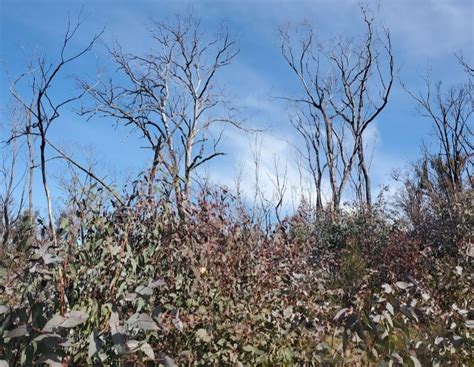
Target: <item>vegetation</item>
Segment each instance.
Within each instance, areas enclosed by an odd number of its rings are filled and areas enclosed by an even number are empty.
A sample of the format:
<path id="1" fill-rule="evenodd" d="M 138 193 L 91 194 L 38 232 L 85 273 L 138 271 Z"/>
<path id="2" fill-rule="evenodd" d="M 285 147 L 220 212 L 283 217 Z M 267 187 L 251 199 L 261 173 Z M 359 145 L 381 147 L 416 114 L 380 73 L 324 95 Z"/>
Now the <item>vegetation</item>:
<path id="1" fill-rule="evenodd" d="M 315 183 L 316 206 L 302 198 L 296 211 L 280 218 L 281 200 L 273 206 L 252 207 L 239 193 L 194 179 L 194 170 L 222 153 L 209 134 L 212 126 L 219 123 L 245 129 L 216 88 L 213 78 L 238 54 L 226 31 L 205 41 L 194 18 L 185 17 L 172 24 L 157 23 L 153 36 L 160 46 L 157 55 L 129 55 L 118 48 L 110 51 L 125 79 L 93 82 L 81 80 L 81 93 L 57 102 L 50 91 L 63 67 L 83 56 L 93 47 L 98 35 L 83 49 L 69 56 L 69 42 L 83 22 L 68 28 L 58 64 L 50 68 L 42 59 L 12 85 L 12 95 L 17 102 L 15 122 L 5 146 L 3 179 L 0 263 L 0 364 L 21 365 L 256 365 L 356 365 L 467 366 L 473 364 L 474 337 L 473 248 L 472 238 L 474 193 L 469 169 L 472 165 L 472 69 L 459 57 L 467 71 L 467 83 L 444 94 L 439 85 L 435 94 L 411 94 L 433 123 L 441 148 L 436 154 L 425 151 L 412 176 L 405 177 L 398 198 L 388 202 L 382 194 L 373 202 L 363 143 L 364 131 L 388 102 L 394 71 L 389 32 L 376 43 L 370 11 L 362 10 L 367 31 L 360 54 L 346 64 L 350 56 L 341 42 L 338 53 L 323 52 L 339 69 L 335 80 L 321 85 L 321 78 L 307 84 L 308 69 L 294 60 L 316 61 L 316 54 L 309 54 L 313 37 L 308 33 L 298 57 L 292 48 L 288 31 L 282 32 L 282 54 L 303 87 L 302 103 L 295 101 L 298 119 L 292 122 L 306 144 L 307 152 L 300 152 Z M 91 168 L 76 161 L 48 139 L 49 125 L 60 122 L 60 110 L 79 99 L 86 99 L 79 115 L 104 114 L 139 133 L 152 153 L 148 170 L 120 191 L 103 180 Z M 47 217 L 34 212 L 31 198 L 27 208 L 13 199 L 22 179 L 32 191 L 33 174 L 16 177 L 18 144 L 27 140 L 27 173 L 39 169 L 47 203 Z M 54 210 L 48 183 L 48 154 L 52 152 L 70 165 L 71 175 L 66 206 Z M 374 71 L 378 70 L 381 100 L 372 106 L 373 97 L 364 93 Z M 321 181 L 326 176 L 332 181 L 330 202 L 324 202 Z M 344 206 L 341 195 L 354 182 L 354 202 Z M 33 81 L 27 97 L 19 86 L 24 77 Z M 385 51 L 371 53 L 376 44 Z M 326 99 L 332 92 L 340 100 Z M 381 72 L 385 64 L 387 80 Z"/>

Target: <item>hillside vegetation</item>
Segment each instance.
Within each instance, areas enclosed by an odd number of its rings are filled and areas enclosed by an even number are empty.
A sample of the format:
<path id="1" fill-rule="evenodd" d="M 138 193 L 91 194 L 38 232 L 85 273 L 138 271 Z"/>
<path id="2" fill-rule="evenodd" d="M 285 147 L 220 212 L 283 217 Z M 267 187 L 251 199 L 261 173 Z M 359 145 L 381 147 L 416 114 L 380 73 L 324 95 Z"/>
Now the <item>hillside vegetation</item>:
<path id="1" fill-rule="evenodd" d="M 460 65 L 465 68 L 467 83 L 446 90 L 428 83 L 427 94 L 409 93 L 433 126 L 439 152 L 424 151 L 407 176 L 398 178 L 402 186 L 396 195 L 387 199 L 383 192 L 375 199 L 364 149 L 365 130 L 387 105 L 395 71 L 389 32 L 377 32 L 369 11 L 362 9 L 365 31 L 361 47 L 354 53 L 343 49 L 341 42 L 321 65 L 332 62 L 339 66 L 333 79 L 312 79 L 309 65 L 316 61 L 310 29 L 301 43 L 292 40 L 288 32 L 282 31 L 282 54 L 297 82 L 303 84 L 302 97 L 288 98 L 298 117 L 291 121 L 307 150 L 301 153 L 301 170 L 310 172 L 314 195 L 302 196 L 295 209 L 284 214 L 283 184 L 275 203 L 258 199 L 258 190 L 253 203 L 239 191 L 198 180 L 195 169 L 222 154 L 209 132 L 215 122 L 253 132 L 235 118 L 214 85 L 214 77 L 238 55 L 226 32 L 206 44 L 196 30 L 199 24 L 189 18 L 178 18 L 177 24 L 157 23 L 153 36 L 160 46 L 158 54 L 141 56 L 127 54 L 119 48 L 108 50 L 122 79 L 92 82 L 78 77 L 81 92 L 76 96 L 59 96 L 50 90 L 65 67 L 88 53 L 100 35 L 82 50 L 71 51 L 70 41 L 83 22 L 68 27 L 58 64 L 50 66 L 40 61 L 11 86 L 18 113 L 5 145 L 13 155 L 4 157 L 0 256 L 0 365 L 23 365 L 82 366 L 86 365 L 243 366 L 472 366 L 474 345 L 473 239 L 472 132 L 472 70 L 459 54 Z M 60 110 L 81 100 L 77 113 L 85 118 L 100 115 L 140 135 L 150 152 L 150 166 L 121 189 L 75 159 L 51 140 L 48 127 L 61 123 Z M 67 162 L 69 170 L 65 205 L 59 205 L 49 187 L 53 176 L 49 168 L 53 158 Z M 40 175 L 46 206 L 37 212 L 31 199 L 35 174 Z M 15 165 L 21 165 L 16 148 L 28 149 L 25 175 L 15 176 Z M 324 196 L 324 182 L 328 182 L 329 194 Z M 19 85 L 27 77 L 27 87 Z"/>

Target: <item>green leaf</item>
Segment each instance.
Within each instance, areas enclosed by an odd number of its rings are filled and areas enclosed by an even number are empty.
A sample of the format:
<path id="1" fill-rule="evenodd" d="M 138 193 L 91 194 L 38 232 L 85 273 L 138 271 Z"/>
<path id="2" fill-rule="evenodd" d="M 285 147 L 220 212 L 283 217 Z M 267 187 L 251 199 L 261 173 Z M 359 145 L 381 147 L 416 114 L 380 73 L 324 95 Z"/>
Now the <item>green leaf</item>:
<path id="1" fill-rule="evenodd" d="M 159 328 L 158 327 L 151 317 L 147 314 L 143 313 L 134 313 L 126 322 L 130 327 L 134 328 L 138 328 L 142 330 L 156 330 Z"/>
<path id="2" fill-rule="evenodd" d="M 211 341 L 212 338 L 208 334 L 206 329 L 200 328 L 202 329 L 198 329 L 195 334 L 197 338 L 207 343 Z"/>
<path id="3" fill-rule="evenodd" d="M 411 359 L 414 365 L 414 367 L 422 367 L 422 366 L 419 360 L 414 356 L 410 356 Z"/>
<path id="4" fill-rule="evenodd" d="M 388 302 L 387 301 L 386 308 L 393 316 L 394 314 L 394 309 L 392 305 Z"/>
<path id="5" fill-rule="evenodd" d="M 88 357 L 89 359 L 95 355 L 100 348 L 100 340 L 98 339 L 96 330 L 94 329 L 91 333 L 88 339 L 89 339 L 88 352 Z"/>
<path id="6" fill-rule="evenodd" d="M 89 318 L 86 312 L 82 310 L 73 310 L 63 317 L 59 314 L 54 315 L 46 324 L 42 330 L 46 332 L 51 332 L 55 329 L 60 328 L 72 328 L 85 322 Z"/>
<path id="7" fill-rule="evenodd" d="M 62 361 L 61 360 L 58 355 L 50 354 L 44 354 L 38 361 L 38 363 L 42 364 L 46 364 L 53 367 L 62 367 L 63 365 Z"/>
<path id="8" fill-rule="evenodd" d="M 140 285 L 135 290 L 136 293 L 143 296 L 149 296 L 153 294 L 153 288 L 152 288 L 148 286 L 144 286 Z"/>
<path id="9" fill-rule="evenodd" d="M 253 351 L 253 347 L 251 345 L 247 345 L 243 347 L 243 350 L 247 352 L 251 352 Z"/>
<path id="10" fill-rule="evenodd" d="M 252 353 L 256 355 L 264 355 L 265 353 L 265 352 L 257 348 L 250 345 L 247 345 L 243 347 L 243 349 L 244 351 Z"/>
<path id="11" fill-rule="evenodd" d="M 164 356 L 163 360 L 160 362 L 163 363 L 165 367 L 177 367 L 177 365 L 172 358 L 168 357 L 169 356 Z"/>
<path id="12" fill-rule="evenodd" d="M 131 352 L 132 352 L 136 351 L 140 344 L 140 342 L 136 340 L 128 340 L 126 343 L 126 345 Z"/>
<path id="13" fill-rule="evenodd" d="M 63 230 L 66 230 L 69 226 L 69 219 L 67 217 L 63 217 L 60 224 L 60 228 Z"/>
<path id="14" fill-rule="evenodd" d="M 140 348 L 144 353 L 150 360 L 154 360 L 155 359 L 155 355 L 153 350 L 149 343 L 143 343 Z"/>
<path id="15" fill-rule="evenodd" d="M 149 287 L 153 289 L 166 285 L 166 283 L 163 279 L 159 279 L 153 282 L 150 282 L 148 286 Z"/>
<path id="16" fill-rule="evenodd" d="M 339 310 L 336 315 L 335 315 L 333 320 L 336 321 L 349 310 L 348 308 L 344 308 L 340 310 Z"/>
<path id="17" fill-rule="evenodd" d="M 23 324 L 25 325 L 21 325 L 14 329 L 8 332 L 6 336 L 8 338 L 14 338 L 24 336 L 29 334 L 31 330 L 31 325 L 27 324 Z"/>
<path id="18" fill-rule="evenodd" d="M 72 277 L 75 278 L 77 275 L 77 269 L 76 265 L 72 262 L 70 262 L 69 265 L 69 270 Z"/>
<path id="19" fill-rule="evenodd" d="M 88 317 L 87 313 L 85 311 L 81 310 L 74 310 L 69 312 L 70 313 L 66 315 L 66 318 L 63 323 L 58 326 L 65 328 L 71 328 L 81 324 L 87 321 Z"/>
<path id="20" fill-rule="evenodd" d="M 112 341 L 117 352 L 121 353 L 125 351 L 125 335 L 123 332 L 123 328 L 121 327 L 118 313 L 112 310 L 111 315 L 109 321 L 110 330 L 112 335 Z"/>
<path id="21" fill-rule="evenodd" d="M 46 332 L 51 332 L 55 329 L 59 327 L 65 320 L 65 317 L 64 317 L 59 314 L 55 314 L 46 324 L 43 328 L 43 331 Z"/>
<path id="22" fill-rule="evenodd" d="M 50 253 L 46 253 L 42 255 L 43 260 L 46 265 L 53 264 L 55 264 L 63 262 L 65 260 L 61 257 Z"/>
<path id="23" fill-rule="evenodd" d="M 48 333 L 46 334 L 42 334 L 36 337 L 33 341 L 34 342 L 43 344 L 45 346 L 51 350 L 66 341 L 60 335 L 53 333 Z"/>
<path id="24" fill-rule="evenodd" d="M 396 282 L 396 286 L 399 288 L 404 290 L 409 288 L 413 285 L 410 283 L 408 283 L 400 281 L 398 282 Z"/>

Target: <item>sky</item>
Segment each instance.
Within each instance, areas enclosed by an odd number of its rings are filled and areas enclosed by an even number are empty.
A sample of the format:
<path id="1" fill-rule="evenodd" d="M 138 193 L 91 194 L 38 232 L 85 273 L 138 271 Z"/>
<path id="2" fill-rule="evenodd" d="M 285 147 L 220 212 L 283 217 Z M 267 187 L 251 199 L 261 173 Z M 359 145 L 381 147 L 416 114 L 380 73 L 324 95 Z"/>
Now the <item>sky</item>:
<path id="1" fill-rule="evenodd" d="M 243 194 L 252 197 L 255 185 L 253 164 L 256 139 L 260 143 L 261 161 L 260 184 L 271 198 L 276 164 L 287 173 L 288 187 L 298 187 L 299 181 L 292 145 L 298 142 L 296 134 L 289 126 L 287 103 L 275 97 L 298 93 L 298 86 L 280 53 L 278 42 L 278 28 L 289 23 L 297 26 L 304 21 L 312 23 L 318 41 L 326 42 L 340 34 L 350 37 L 363 31 L 356 1 L 344 0 L 251 0 L 191 1 L 139 0 L 133 1 L 113 0 L 0 0 L 0 104 L 2 120 L 7 119 L 8 89 L 12 80 L 26 70 L 28 62 L 35 54 L 56 60 L 69 15 L 74 19 L 82 8 L 88 18 L 72 43 L 73 47 L 81 47 L 105 26 L 105 32 L 93 51 L 78 61 L 53 88 L 56 96 L 74 91 L 73 75 L 80 69 L 81 74 L 94 77 L 99 69 L 112 67 L 105 46 L 117 40 L 126 51 L 139 54 L 149 49 L 150 40 L 147 28 L 152 20 L 165 20 L 189 10 L 202 20 L 202 31 L 213 32 L 223 21 L 227 24 L 231 35 L 238 41 L 240 52 L 234 63 L 225 70 L 221 82 L 239 108 L 247 126 L 266 130 L 256 137 L 234 129 L 226 130 L 222 147 L 227 154 L 207 164 L 201 173 L 209 176 L 212 181 L 232 187 L 240 176 Z M 464 82 L 465 76 L 453 53 L 462 51 L 469 64 L 474 60 L 474 2 L 467 0 L 394 0 L 365 2 L 377 13 L 377 22 L 391 30 L 397 76 L 389 104 L 366 135 L 371 149 L 371 170 L 375 192 L 384 184 L 396 185 L 390 177 L 394 169 L 405 169 L 420 156 L 420 146 L 423 141 L 430 145 L 430 123 L 417 113 L 413 99 L 402 89 L 400 80 L 414 93 L 424 87 L 421 77 L 430 68 L 433 80 L 442 80 L 446 86 Z M 68 109 L 52 129 L 50 138 L 82 162 L 93 159 L 99 162 L 100 171 L 110 181 L 134 177 L 147 166 L 150 158 L 142 148 L 137 136 L 105 119 L 87 120 Z M 59 180 L 66 167 L 56 162 L 51 165 L 51 174 L 57 179 L 52 194 L 59 196 Z M 34 200 L 40 206 L 44 204 L 38 180 Z"/>

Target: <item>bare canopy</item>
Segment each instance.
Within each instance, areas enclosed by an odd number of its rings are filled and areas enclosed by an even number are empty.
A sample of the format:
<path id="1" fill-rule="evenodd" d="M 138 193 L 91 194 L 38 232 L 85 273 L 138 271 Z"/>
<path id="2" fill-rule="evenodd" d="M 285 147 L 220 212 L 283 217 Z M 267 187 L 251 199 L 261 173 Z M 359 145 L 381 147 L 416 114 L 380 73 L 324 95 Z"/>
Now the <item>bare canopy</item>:
<path id="1" fill-rule="evenodd" d="M 149 53 L 142 55 L 125 53 L 119 45 L 109 51 L 116 65 L 124 78 L 120 81 L 110 78 L 94 87 L 84 82 L 83 86 L 95 103 L 90 107 L 84 107 L 82 114 L 96 114 L 111 118 L 137 132 L 145 142 L 145 148 L 152 150 L 147 177 L 149 197 L 153 197 L 158 174 L 170 196 L 174 193 L 179 208 L 184 209 L 189 198 L 193 173 L 200 165 L 224 153 L 217 149 L 223 130 L 216 124 L 229 124 L 240 126 L 232 116 L 232 111 L 217 85 L 217 77 L 222 68 L 230 64 L 238 53 L 235 42 L 230 39 L 227 30 L 223 28 L 209 40 L 201 33 L 199 21 L 188 15 L 184 17 L 177 17 L 175 23 L 166 23 L 154 22 L 151 29 L 153 46 Z"/>
<path id="2" fill-rule="evenodd" d="M 313 179 L 316 191 L 316 205 L 319 210 L 323 205 L 323 180 L 329 180 L 331 206 L 333 211 L 337 211 L 340 205 L 342 196 L 349 182 L 353 182 L 356 195 L 360 202 L 370 207 L 372 201 L 368 159 L 365 151 L 364 136 L 368 128 L 386 107 L 394 79 L 394 61 L 389 31 L 384 28 L 381 36 L 376 30 L 373 17 L 365 8 L 361 8 L 366 32 L 357 42 L 338 38 L 327 47 L 317 44 L 312 26 L 308 23 L 303 26 L 303 34 L 297 41 L 289 28 L 282 29 L 280 34 L 282 54 L 300 86 L 300 96 L 283 97 L 292 103 L 296 110 L 291 122 L 303 139 L 305 146 L 299 150 Z"/>

